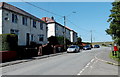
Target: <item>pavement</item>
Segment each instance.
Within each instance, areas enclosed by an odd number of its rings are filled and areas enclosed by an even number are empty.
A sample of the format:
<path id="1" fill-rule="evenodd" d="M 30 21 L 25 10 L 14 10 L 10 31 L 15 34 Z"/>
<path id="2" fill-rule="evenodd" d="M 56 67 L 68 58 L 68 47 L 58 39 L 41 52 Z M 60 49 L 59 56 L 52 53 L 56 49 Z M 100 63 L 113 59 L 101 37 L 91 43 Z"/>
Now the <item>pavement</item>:
<path id="1" fill-rule="evenodd" d="M 110 64 L 118 66 L 120 66 L 120 63 L 119 65 L 118 61 L 116 61 L 112 59 L 111 59 L 109 55 L 110 55 L 110 52 L 104 52 L 97 54 L 95 57 L 96 59 L 107 63 Z M 102 55 L 101 56 L 101 54 L 102 54 Z"/>
<path id="2" fill-rule="evenodd" d="M 47 55 L 34 57 L 28 59 L 24 59 L 12 61 L 8 62 L 0 63 L 0 67 L 3 67 L 12 65 L 21 63 L 26 62 L 33 61 L 34 60 L 46 58 L 55 56 L 65 54 L 67 52 L 63 52 L 59 53 Z"/>

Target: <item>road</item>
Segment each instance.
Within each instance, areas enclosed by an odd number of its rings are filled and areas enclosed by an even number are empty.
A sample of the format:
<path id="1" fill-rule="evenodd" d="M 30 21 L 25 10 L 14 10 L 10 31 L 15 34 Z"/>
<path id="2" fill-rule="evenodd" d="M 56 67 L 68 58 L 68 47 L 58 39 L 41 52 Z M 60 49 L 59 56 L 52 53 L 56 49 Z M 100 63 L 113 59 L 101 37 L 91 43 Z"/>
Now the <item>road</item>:
<path id="1" fill-rule="evenodd" d="M 106 52 L 110 51 L 110 48 L 104 47 L 100 47 L 102 48 L 98 48 L 90 50 L 82 50 L 81 52 L 77 53 L 67 53 L 60 55 L 52 57 L 50 57 L 42 59 L 35 60 L 28 62 L 17 64 L 13 65 L 0 68 L 1 70 L 2 68 L 2 75 L 91 75 L 89 74 L 93 75 L 97 75 L 95 74 L 99 75 L 100 72 L 95 70 L 98 70 L 96 67 L 103 68 L 99 70 L 105 73 L 101 73 L 101 74 L 106 75 L 116 75 L 118 74 L 118 70 L 116 66 L 114 69 L 112 68 L 110 69 L 113 69 L 113 71 L 107 71 L 109 72 L 104 71 L 104 67 L 106 69 L 105 67 L 107 66 L 111 67 L 110 65 L 106 64 L 106 65 L 103 63 L 95 59 L 95 55 L 96 56 L 102 52 Z M 92 71 L 96 71 L 90 73 L 92 67 L 93 69 L 94 67 L 96 68 Z M 105 66 L 103 67 L 99 66 L 101 65 Z M 111 72 L 113 73 L 110 73 Z"/>

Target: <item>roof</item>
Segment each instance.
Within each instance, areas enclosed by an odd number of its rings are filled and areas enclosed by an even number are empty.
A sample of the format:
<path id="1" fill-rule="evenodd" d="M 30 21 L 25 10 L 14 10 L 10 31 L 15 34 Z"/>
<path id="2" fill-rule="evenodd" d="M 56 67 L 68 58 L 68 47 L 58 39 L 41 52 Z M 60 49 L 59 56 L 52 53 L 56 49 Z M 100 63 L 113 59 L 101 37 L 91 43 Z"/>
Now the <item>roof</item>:
<path id="1" fill-rule="evenodd" d="M 43 17 L 42 20 L 47 23 L 55 23 L 59 24 L 64 27 L 64 26 L 57 22 L 53 19 L 48 17 Z M 65 28 L 71 31 L 73 30 L 71 29 L 66 26 L 65 27 Z"/>
<path id="2" fill-rule="evenodd" d="M 29 13 L 21 9 L 9 4 L 4 2 L 0 2 L 0 8 L 9 10 L 14 12 L 17 13 L 21 14 L 25 16 L 29 17 L 38 21 L 43 21 L 41 19 L 36 17 Z"/>
<path id="3" fill-rule="evenodd" d="M 48 17 L 43 17 L 42 20 L 43 21 L 47 23 L 48 24 L 54 23 L 59 25 L 63 27 L 64 27 L 64 26 L 54 20 L 54 17 L 53 19 Z"/>
<path id="4" fill-rule="evenodd" d="M 43 17 L 42 20 L 47 23 L 56 22 L 56 21 L 48 17 Z"/>
<path id="5" fill-rule="evenodd" d="M 57 22 L 53 19 L 48 17 L 43 17 L 42 20 L 47 23 L 49 24 L 50 23 L 56 23 L 62 26 L 63 28 L 64 26 Z M 65 28 L 69 30 L 75 32 L 73 33 L 78 33 L 68 27 L 66 25 Z"/>
<path id="6" fill-rule="evenodd" d="M 75 32 L 73 33 L 78 33 L 68 27 L 66 25 L 65 28 L 69 30 Z"/>
<path id="7" fill-rule="evenodd" d="M 68 27 L 66 25 L 65 28 L 71 31 L 73 30 Z"/>
<path id="8" fill-rule="evenodd" d="M 73 30 L 72 31 L 77 34 L 77 32 Z"/>

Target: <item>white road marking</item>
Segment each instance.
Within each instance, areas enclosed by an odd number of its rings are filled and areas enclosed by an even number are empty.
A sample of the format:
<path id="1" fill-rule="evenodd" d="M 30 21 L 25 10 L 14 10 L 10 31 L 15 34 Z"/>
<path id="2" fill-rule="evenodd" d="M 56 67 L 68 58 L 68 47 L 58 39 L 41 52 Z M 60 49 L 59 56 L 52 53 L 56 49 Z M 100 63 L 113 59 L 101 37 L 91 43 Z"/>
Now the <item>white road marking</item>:
<path id="1" fill-rule="evenodd" d="M 89 65 L 96 59 L 92 59 L 81 71 L 76 75 L 81 75 L 81 74 L 85 69 L 89 67 Z"/>
<path id="2" fill-rule="evenodd" d="M 85 66 L 89 66 L 91 62 L 90 60 L 90 62 Z"/>
<path id="3" fill-rule="evenodd" d="M 104 53 L 102 52 L 100 53 L 99 53 L 95 55 L 95 59 L 96 59 L 103 62 L 109 63 L 114 65 L 118 65 L 118 64 L 108 61 L 102 59 L 97 57 L 99 54 Z"/>
<path id="4" fill-rule="evenodd" d="M 77 75 L 81 75 L 81 73 L 86 69 L 82 69 Z"/>
<path id="5" fill-rule="evenodd" d="M 95 60 L 93 59 L 90 61 L 93 62 Z"/>
<path id="6" fill-rule="evenodd" d="M 96 63 L 99 61 L 97 60 L 94 62 L 93 63 L 91 66 L 92 68 L 95 64 Z"/>
<path id="7" fill-rule="evenodd" d="M 76 75 L 80 75 L 83 74 L 81 73 L 85 71 L 84 70 L 88 67 L 93 68 L 93 67 L 95 64 L 96 63 L 99 61 L 101 61 L 110 63 L 112 62 L 107 61 L 97 58 L 98 55 L 104 52 L 100 52 L 100 53 L 95 54 L 94 59 L 92 59 L 80 72 Z M 93 62 L 93 63 L 90 67 L 89 65 Z M 86 52 L 88 51 L 84 51 L 82 52 Z M 113 63 L 111 64 L 115 64 L 115 65 L 117 64 Z M 97 60 L 94 62 L 92 61 Z M 94 50 L 95 50 L 95 49 L 94 48 Z"/>

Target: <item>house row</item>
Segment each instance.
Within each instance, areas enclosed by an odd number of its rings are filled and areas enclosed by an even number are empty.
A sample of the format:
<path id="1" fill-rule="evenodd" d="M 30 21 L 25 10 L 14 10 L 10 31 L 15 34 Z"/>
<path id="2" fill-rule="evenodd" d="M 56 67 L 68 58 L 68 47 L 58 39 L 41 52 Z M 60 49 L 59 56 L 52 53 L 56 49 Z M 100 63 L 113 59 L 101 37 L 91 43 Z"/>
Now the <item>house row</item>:
<path id="1" fill-rule="evenodd" d="M 38 42 L 36 43 L 43 44 L 47 44 L 47 38 L 51 36 L 63 36 L 64 34 L 64 26 L 59 23 L 56 22 L 52 16 L 52 18 L 44 17 L 42 19 L 38 18 L 27 12 L 21 9 L 11 5 L 4 2 L 0 2 L 0 34 L 9 34 L 7 33 L 17 34 L 18 36 L 18 44 L 21 45 L 29 45 L 31 41 Z M 76 32 L 72 30 L 67 27 L 65 27 L 66 31 L 65 30 L 66 35 L 66 39 L 67 38 L 72 42 L 76 42 L 77 40 L 77 34 Z"/>
<path id="2" fill-rule="evenodd" d="M 49 18 L 47 17 L 43 17 L 42 20 L 47 23 L 48 31 L 48 36 L 47 34 L 48 37 L 55 36 L 59 37 L 60 36 L 64 36 L 64 31 L 65 33 L 65 37 L 72 42 L 76 42 L 77 40 L 77 36 L 78 38 L 77 33 L 76 31 L 75 33 L 75 31 L 71 29 L 66 26 L 64 26 L 54 20 L 54 17 Z"/>

